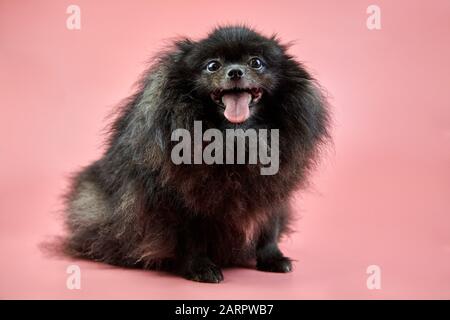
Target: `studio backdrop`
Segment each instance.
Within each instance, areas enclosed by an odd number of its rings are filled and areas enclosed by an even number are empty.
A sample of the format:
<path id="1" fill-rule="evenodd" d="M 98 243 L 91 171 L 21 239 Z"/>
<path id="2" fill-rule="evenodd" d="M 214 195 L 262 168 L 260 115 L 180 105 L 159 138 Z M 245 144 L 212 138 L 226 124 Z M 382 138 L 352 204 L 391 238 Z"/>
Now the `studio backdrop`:
<path id="1" fill-rule="evenodd" d="M 336 299 L 450 298 L 450 2 L 446 0 L 424 1 L 417 0 L 307 1 L 187 1 L 19 0 L 0 0 L 0 298 L 37 298 L 240 299 L 292 299 L 315 298 Z M 328 102 L 331 115 L 330 135 L 332 140 L 322 152 L 318 165 L 310 174 L 309 185 L 295 194 L 292 203 L 295 219 L 292 233 L 281 241 L 280 247 L 293 261 L 293 271 L 285 274 L 268 273 L 240 267 L 223 268 L 224 281 L 218 286 L 189 281 L 165 272 L 128 269 L 50 254 L 42 244 L 64 234 L 62 194 L 68 189 L 71 175 L 101 157 L 105 149 L 106 134 L 119 103 L 136 91 L 135 82 L 158 54 L 177 38 L 203 39 L 214 27 L 232 24 L 246 25 L 267 36 L 276 34 L 281 42 L 289 45 L 288 52 L 318 80 Z"/>

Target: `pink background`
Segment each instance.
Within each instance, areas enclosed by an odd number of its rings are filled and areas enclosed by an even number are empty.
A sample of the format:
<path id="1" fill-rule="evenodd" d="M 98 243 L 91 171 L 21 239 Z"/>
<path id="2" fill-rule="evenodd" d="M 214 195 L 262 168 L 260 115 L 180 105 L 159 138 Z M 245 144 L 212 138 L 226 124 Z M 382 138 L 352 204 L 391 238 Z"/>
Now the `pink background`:
<path id="1" fill-rule="evenodd" d="M 116 1 L 84 0 L 62 1 L 10 1 L 0 0 L 0 298 L 283 298 L 450 298 L 450 4 L 449 0 L 421 1 L 255 1 Z M 67 185 L 67 175 L 101 155 L 105 118 L 117 103 L 132 92 L 132 85 L 149 57 L 163 47 L 168 39 L 180 34 L 200 38 L 215 25 L 228 22 L 245 22 L 268 34 L 276 31 L 284 41 L 296 41 L 290 52 L 307 64 L 329 93 L 335 120 L 333 133 L 335 145 L 312 178 L 315 187 L 295 199 L 299 220 L 296 233 L 283 243 L 286 253 L 297 260 L 294 273 L 283 275 L 262 273 L 252 270 L 226 269 L 224 284 L 218 285 L 193 283 L 164 273 L 120 269 L 101 264 L 46 257 L 38 248 L 39 243 L 61 232 L 59 196 Z M 78 31 L 66 30 L 66 7 L 72 3 L 81 6 L 82 28 Z M 366 9 L 371 3 L 381 6 L 382 30 L 371 31 L 366 28 Z M 67 290 L 66 285 L 66 267 L 73 262 L 82 268 L 81 290 Z M 366 286 L 366 267 L 373 264 L 380 265 L 382 290 L 368 290 Z"/>

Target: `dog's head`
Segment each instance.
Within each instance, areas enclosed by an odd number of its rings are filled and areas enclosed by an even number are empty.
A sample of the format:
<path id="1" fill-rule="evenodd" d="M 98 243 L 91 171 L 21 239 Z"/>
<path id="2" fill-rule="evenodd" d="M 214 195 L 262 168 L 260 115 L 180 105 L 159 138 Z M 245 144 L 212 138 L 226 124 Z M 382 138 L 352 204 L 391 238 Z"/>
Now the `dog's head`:
<path id="1" fill-rule="evenodd" d="M 275 38 L 267 38 L 246 27 L 223 27 L 215 30 L 206 38 L 197 42 L 187 41 L 178 42 L 178 45 L 182 52 L 180 58 L 185 68 L 185 80 L 193 84 L 191 94 L 203 100 L 208 105 L 213 105 L 230 123 L 243 123 L 251 116 L 254 107 L 264 101 L 266 95 L 271 95 L 277 87 L 280 77 L 282 77 L 280 65 L 287 59 L 283 46 L 279 44 Z"/>

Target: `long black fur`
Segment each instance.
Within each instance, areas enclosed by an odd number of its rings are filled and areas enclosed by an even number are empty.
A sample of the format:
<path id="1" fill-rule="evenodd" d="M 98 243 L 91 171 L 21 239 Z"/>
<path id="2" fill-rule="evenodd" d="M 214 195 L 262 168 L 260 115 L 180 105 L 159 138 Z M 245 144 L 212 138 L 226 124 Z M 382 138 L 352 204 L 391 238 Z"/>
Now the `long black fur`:
<path id="1" fill-rule="evenodd" d="M 138 91 L 121 106 L 119 115 L 111 127 L 107 149 L 102 157 L 75 176 L 67 200 L 66 220 L 68 235 L 64 243 L 65 252 L 71 255 L 121 266 L 169 270 L 192 280 L 219 283 L 223 278 L 220 267 L 245 264 L 255 259 L 257 269 L 275 272 L 287 272 L 291 270 L 291 261 L 282 254 L 277 244 L 281 236 L 288 232 L 291 218 L 289 199 L 294 191 L 305 184 L 308 173 L 317 160 L 318 152 L 328 139 L 328 127 L 329 119 L 326 102 L 316 82 L 300 63 L 293 59 L 275 37 L 267 38 L 248 28 L 229 26 L 215 29 L 207 38 L 196 42 L 188 39 L 177 40 L 170 50 L 162 54 L 141 79 Z M 173 144 L 170 140 L 171 132 L 178 127 L 192 130 L 194 120 L 203 120 L 203 129 L 217 128 L 223 131 L 227 128 L 272 128 L 280 130 L 280 169 L 276 175 L 260 175 L 259 165 L 174 165 L 170 157 Z M 258 55 L 265 59 L 271 79 L 255 114 L 242 124 L 231 124 L 223 117 L 198 79 L 202 64 L 206 59 L 217 56 L 232 60 L 245 54 Z"/>

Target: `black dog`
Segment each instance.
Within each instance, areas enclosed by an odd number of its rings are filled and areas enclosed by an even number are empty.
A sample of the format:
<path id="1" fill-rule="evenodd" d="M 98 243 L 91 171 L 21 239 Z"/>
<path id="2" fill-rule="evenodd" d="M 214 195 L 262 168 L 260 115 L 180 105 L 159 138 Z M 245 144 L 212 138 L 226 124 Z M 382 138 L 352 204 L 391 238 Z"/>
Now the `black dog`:
<path id="1" fill-rule="evenodd" d="M 169 270 L 192 280 L 207 282 L 220 282 L 223 278 L 220 267 L 245 264 L 256 260 L 256 269 L 273 272 L 290 272 L 292 267 L 290 259 L 283 255 L 277 244 L 281 236 L 287 232 L 290 220 L 289 199 L 294 191 L 305 184 L 308 173 L 314 164 L 320 148 L 328 139 L 329 118 L 325 100 L 313 78 L 302 66 L 286 53 L 286 49 L 275 37 L 267 38 L 246 27 L 223 27 L 215 30 L 206 38 L 197 42 L 186 39 L 174 43 L 173 48 L 162 55 L 141 80 L 139 90 L 122 105 L 120 114 L 112 126 L 106 151 L 101 159 L 87 167 L 75 177 L 67 199 L 66 220 L 69 234 L 64 243 L 65 251 L 71 255 L 122 266 Z M 170 136 L 177 127 L 193 131 L 194 121 L 202 121 L 203 130 L 215 127 L 225 134 L 226 129 L 279 129 L 279 171 L 273 175 L 260 175 L 261 164 L 174 164 L 170 157 L 174 143 Z"/>

